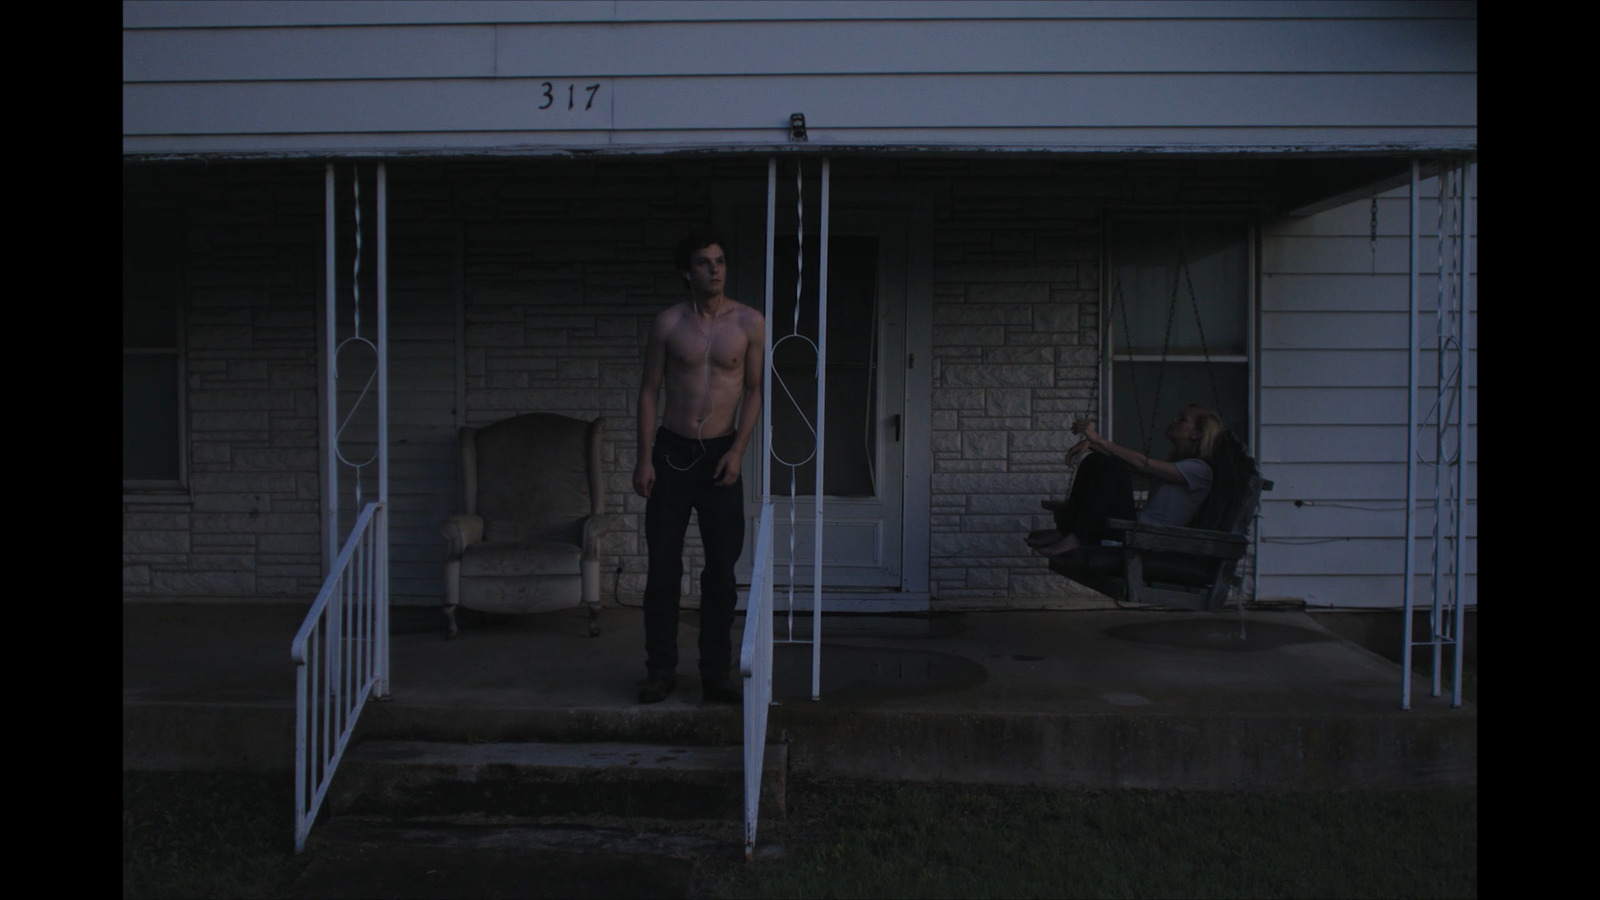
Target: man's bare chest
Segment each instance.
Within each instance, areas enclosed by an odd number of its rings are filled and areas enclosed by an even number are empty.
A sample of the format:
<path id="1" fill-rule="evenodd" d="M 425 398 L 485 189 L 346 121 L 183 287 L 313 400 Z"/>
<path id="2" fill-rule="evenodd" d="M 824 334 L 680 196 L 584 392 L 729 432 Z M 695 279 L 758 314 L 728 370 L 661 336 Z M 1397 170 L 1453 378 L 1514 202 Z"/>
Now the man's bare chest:
<path id="1" fill-rule="evenodd" d="M 666 347 L 669 366 L 684 371 L 692 371 L 707 367 L 717 370 L 738 370 L 744 363 L 748 341 L 746 336 L 734 321 L 724 321 L 709 325 L 691 320 L 684 320 L 669 334 Z"/>

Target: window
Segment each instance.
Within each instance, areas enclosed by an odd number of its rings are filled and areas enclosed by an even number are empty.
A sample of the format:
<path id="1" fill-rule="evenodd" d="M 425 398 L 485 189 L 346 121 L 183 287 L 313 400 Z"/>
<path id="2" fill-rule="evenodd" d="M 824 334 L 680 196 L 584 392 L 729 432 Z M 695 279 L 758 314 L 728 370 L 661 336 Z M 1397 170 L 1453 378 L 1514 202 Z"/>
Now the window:
<path id="1" fill-rule="evenodd" d="M 181 334 L 181 271 L 177 242 L 178 230 L 172 222 L 124 210 L 123 235 L 123 486 L 134 489 L 182 488 L 186 478 L 184 439 Z"/>
<path id="2" fill-rule="evenodd" d="M 1251 227 L 1240 218 L 1117 218 L 1110 223 L 1104 324 L 1109 355 L 1109 436 L 1121 444 L 1164 457 L 1171 447 L 1163 436 L 1167 424 L 1182 407 L 1192 403 L 1216 409 L 1231 430 L 1248 444 L 1251 432 L 1251 317 L 1254 268 Z"/>

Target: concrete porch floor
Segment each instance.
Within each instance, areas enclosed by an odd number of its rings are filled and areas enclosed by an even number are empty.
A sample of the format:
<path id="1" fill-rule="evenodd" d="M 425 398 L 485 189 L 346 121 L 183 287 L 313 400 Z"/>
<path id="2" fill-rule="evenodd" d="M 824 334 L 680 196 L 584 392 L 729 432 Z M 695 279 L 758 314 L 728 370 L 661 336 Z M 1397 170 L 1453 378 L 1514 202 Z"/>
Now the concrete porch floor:
<path id="1" fill-rule="evenodd" d="M 1057 785 L 1082 788 L 1151 787 L 1207 790 L 1396 788 L 1476 784 L 1476 706 L 1451 709 L 1448 696 L 1429 697 L 1426 678 L 1413 678 L 1412 710 L 1400 710 L 1400 667 L 1293 612 L 1191 613 L 1099 609 L 1071 611 L 989 611 L 910 616 L 828 616 L 823 623 L 821 700 L 810 700 L 810 645 L 779 645 L 768 740 L 787 743 L 790 775 Z M 438 610 L 402 606 L 392 617 L 392 699 L 367 705 L 357 739 L 587 742 L 710 745 L 739 743 L 741 710 L 702 702 L 695 668 L 697 615 L 682 616 L 679 689 L 663 703 L 641 707 L 635 697 L 643 671 L 642 611 L 634 607 L 606 608 L 600 637 L 587 637 L 587 614 L 579 609 L 521 618 L 463 616 L 460 637 L 447 642 Z M 293 766 L 294 669 L 288 653 L 303 607 L 124 602 L 124 768 L 282 770 Z M 795 636 L 810 639 L 810 618 L 796 615 Z M 742 615 L 734 627 L 735 655 L 743 626 Z"/>

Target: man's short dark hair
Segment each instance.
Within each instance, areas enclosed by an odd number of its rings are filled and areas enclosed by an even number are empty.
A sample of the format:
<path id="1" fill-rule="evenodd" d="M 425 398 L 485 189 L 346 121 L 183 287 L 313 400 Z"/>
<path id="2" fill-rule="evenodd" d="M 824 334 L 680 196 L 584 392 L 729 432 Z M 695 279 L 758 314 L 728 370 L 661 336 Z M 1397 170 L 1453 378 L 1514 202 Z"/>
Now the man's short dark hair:
<path id="1" fill-rule="evenodd" d="M 690 270 L 690 257 L 696 251 L 715 244 L 726 250 L 727 246 L 718 235 L 708 230 L 694 232 L 682 240 L 678 245 L 674 259 L 677 270 L 682 272 Z"/>

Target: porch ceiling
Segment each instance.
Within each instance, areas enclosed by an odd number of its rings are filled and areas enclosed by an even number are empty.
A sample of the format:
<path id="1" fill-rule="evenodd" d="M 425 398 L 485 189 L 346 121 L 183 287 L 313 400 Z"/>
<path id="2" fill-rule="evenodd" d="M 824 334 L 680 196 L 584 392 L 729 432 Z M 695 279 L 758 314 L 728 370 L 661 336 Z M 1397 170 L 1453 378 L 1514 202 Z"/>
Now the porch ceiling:
<path id="1" fill-rule="evenodd" d="M 1405 185 L 1411 177 L 1411 156 L 1374 156 L 1370 157 L 1264 160 L 1264 165 L 1273 170 L 1274 196 L 1276 200 L 1270 211 L 1276 214 L 1291 217 L 1311 215 L 1365 197 Z M 1421 169 L 1425 178 L 1439 169 L 1439 157 L 1423 158 Z M 1475 158 L 1476 153 L 1468 153 L 1469 158 Z"/>

